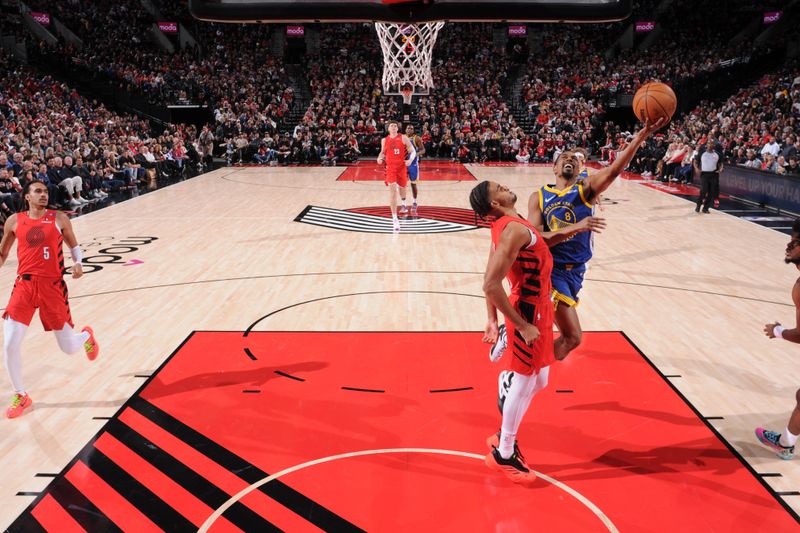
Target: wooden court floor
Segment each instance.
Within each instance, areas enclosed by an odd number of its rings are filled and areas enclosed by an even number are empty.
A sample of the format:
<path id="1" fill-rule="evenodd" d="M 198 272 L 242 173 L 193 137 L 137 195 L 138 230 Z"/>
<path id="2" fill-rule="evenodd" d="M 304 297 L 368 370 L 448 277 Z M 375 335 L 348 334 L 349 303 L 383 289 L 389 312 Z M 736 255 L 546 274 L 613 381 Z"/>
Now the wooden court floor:
<path id="1" fill-rule="evenodd" d="M 419 200 L 435 221 L 407 221 L 401 234 L 383 233 L 379 226 L 363 232 L 363 213 L 378 212 L 386 203 L 386 189 L 380 181 L 337 181 L 343 168 L 303 168 L 225 168 L 72 220 L 74 228 L 94 271 L 69 284 L 72 312 L 77 326 L 92 325 L 103 350 L 94 364 L 79 356 L 64 356 L 35 319 L 23 347 L 25 381 L 35 407 L 18 420 L 0 419 L 0 445 L 4 451 L 0 483 L 0 528 L 12 523 L 186 338 L 196 331 L 271 332 L 477 332 L 483 329 L 486 311 L 479 297 L 489 242 L 486 229 L 469 229 L 468 194 L 477 181 L 422 181 Z M 673 386 L 750 466 L 790 509 L 800 513 L 800 479 L 795 461 L 781 461 L 754 442 L 753 429 L 760 425 L 782 429 L 793 406 L 800 373 L 795 362 L 800 346 L 765 338 L 761 330 L 766 322 L 794 323 L 790 291 L 799 271 L 782 263 L 786 235 L 719 212 L 696 216 L 690 203 L 632 181 L 618 180 L 607 193 L 601 216 L 608 218 L 608 229 L 596 239 L 595 256 L 587 273 L 579 313 L 585 332 L 623 332 Z M 552 178 L 547 167 L 495 167 L 472 165 L 467 168 L 477 180 L 490 179 L 506 184 L 519 196 L 518 209 L 525 213 L 528 195 Z M 8 298 L 15 276 L 16 260 L 9 260 L 0 273 L 0 286 Z M 560 363 L 566 373 L 580 374 L 581 356 Z M 463 452 L 485 453 L 481 441 Z M 551 374 L 551 388 L 558 388 L 558 367 Z M 528 452 L 529 463 L 536 464 L 535 454 Z M 299 303 L 319 301 L 313 308 Z"/>

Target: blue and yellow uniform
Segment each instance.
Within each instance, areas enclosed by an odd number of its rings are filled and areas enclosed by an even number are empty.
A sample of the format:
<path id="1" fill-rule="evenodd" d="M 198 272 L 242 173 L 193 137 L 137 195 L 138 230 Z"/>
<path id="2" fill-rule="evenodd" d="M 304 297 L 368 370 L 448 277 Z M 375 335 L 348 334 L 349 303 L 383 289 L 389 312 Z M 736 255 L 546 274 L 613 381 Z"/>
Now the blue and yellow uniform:
<path id="1" fill-rule="evenodd" d="M 577 181 L 580 182 L 588 178 L 589 176 L 589 170 L 587 167 L 583 167 L 585 168 L 579 173 Z"/>
<path id="2" fill-rule="evenodd" d="M 422 145 L 420 137 L 416 135 L 409 137 L 409 138 L 415 149 L 416 154 L 414 159 L 407 169 L 408 173 L 409 180 L 412 182 L 416 182 L 419 176 L 419 153 L 421 145 Z"/>
<path id="3" fill-rule="evenodd" d="M 555 245 L 551 248 L 554 264 L 552 275 L 553 299 L 557 306 L 560 301 L 573 307 L 579 303 L 578 294 L 582 287 L 587 262 L 591 259 L 593 251 L 593 239 L 592 232 L 582 232 L 573 235 L 566 240 Z M 538 190 L 539 207 L 543 215 L 545 232 L 557 230 L 572 225 L 593 214 L 593 206 L 586 198 L 583 184 L 579 181 L 562 191 L 547 185 Z"/>

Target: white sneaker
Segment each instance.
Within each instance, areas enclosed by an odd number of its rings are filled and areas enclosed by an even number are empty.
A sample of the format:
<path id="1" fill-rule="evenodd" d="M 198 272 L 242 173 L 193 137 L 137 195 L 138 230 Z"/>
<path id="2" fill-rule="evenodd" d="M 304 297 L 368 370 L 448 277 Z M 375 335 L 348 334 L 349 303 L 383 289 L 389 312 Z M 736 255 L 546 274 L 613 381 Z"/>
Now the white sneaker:
<path id="1" fill-rule="evenodd" d="M 396 232 L 400 232 L 401 228 L 399 221 L 400 220 L 394 219 L 393 220 L 393 231 Z"/>
<path id="2" fill-rule="evenodd" d="M 489 354 L 490 361 L 494 363 L 500 359 L 503 355 L 507 346 L 507 337 L 505 323 L 499 325 L 498 341 L 491 347 Z"/>
<path id="3" fill-rule="evenodd" d="M 74 199 L 69 200 L 68 205 L 72 207 L 77 207 L 83 205 L 82 203 L 77 200 L 73 198 Z"/>
<path id="4" fill-rule="evenodd" d="M 88 204 L 89 202 L 90 201 L 86 199 L 79 195 L 77 199 L 77 201 L 81 204 Z"/>

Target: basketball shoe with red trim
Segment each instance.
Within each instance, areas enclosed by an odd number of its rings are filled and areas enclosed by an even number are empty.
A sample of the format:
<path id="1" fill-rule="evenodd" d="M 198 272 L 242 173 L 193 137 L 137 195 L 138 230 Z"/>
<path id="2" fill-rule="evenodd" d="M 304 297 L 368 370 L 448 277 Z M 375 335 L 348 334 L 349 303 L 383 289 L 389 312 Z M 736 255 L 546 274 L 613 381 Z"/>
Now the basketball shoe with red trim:
<path id="1" fill-rule="evenodd" d="M 87 358 L 91 361 L 94 361 L 98 356 L 100 352 L 100 348 L 98 343 L 95 338 L 92 328 L 87 326 L 82 329 L 82 332 L 89 332 L 89 337 L 84 343 L 84 347 Z"/>
<path id="2" fill-rule="evenodd" d="M 15 418 L 23 414 L 24 410 L 32 405 L 32 400 L 26 392 L 24 395 L 17 393 L 13 397 L 11 405 L 7 408 L 6 413 L 8 419 Z"/>
<path id="3" fill-rule="evenodd" d="M 502 473 L 515 483 L 526 484 L 533 483 L 536 479 L 536 475 L 527 465 L 519 450 L 515 446 L 515 451 L 510 458 L 504 459 L 496 448 L 493 448 L 491 452 L 486 456 L 485 461 L 486 465 L 491 469 Z"/>

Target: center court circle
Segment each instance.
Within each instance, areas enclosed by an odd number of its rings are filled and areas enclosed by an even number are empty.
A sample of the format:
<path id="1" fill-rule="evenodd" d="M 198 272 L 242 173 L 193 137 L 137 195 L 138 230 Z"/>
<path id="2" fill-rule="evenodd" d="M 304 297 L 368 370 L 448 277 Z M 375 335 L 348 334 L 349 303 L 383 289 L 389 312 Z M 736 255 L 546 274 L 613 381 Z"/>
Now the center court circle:
<path id="1" fill-rule="evenodd" d="M 472 453 L 452 450 L 419 448 L 395 448 L 389 449 L 364 450 L 325 457 L 309 461 L 287 468 L 254 483 L 233 496 L 213 512 L 206 520 L 198 531 L 202 533 L 207 532 L 217 519 L 230 507 L 250 493 L 270 482 L 290 474 L 310 467 L 343 459 L 384 454 L 404 453 L 449 455 L 462 457 L 484 461 L 484 456 Z M 602 510 L 587 498 L 567 485 L 551 477 L 534 470 L 537 477 L 567 493 L 579 502 L 595 515 L 610 532 L 618 533 L 618 529 Z"/>

